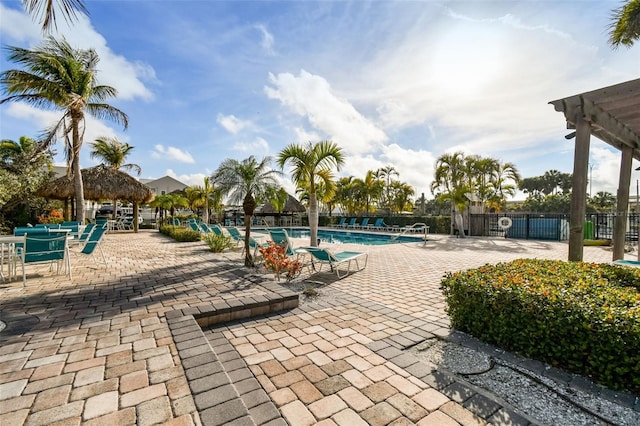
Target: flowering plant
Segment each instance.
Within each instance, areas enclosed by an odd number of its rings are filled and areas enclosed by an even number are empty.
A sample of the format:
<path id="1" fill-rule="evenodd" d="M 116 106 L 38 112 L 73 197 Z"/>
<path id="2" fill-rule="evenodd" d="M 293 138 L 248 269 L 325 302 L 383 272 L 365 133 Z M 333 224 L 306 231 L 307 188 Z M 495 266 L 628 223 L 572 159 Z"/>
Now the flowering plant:
<path id="1" fill-rule="evenodd" d="M 290 281 L 300 273 L 302 266 L 298 260 L 293 260 L 286 255 L 286 247 L 276 244 L 275 242 L 269 241 L 267 247 L 260 247 L 260 252 L 264 260 L 264 268 L 274 273 L 279 282 L 281 274 L 286 274 L 287 281 Z"/>
<path id="2" fill-rule="evenodd" d="M 53 209 L 48 212 L 36 217 L 39 223 L 46 224 L 58 224 L 63 222 L 64 220 L 62 212 L 56 209 Z"/>

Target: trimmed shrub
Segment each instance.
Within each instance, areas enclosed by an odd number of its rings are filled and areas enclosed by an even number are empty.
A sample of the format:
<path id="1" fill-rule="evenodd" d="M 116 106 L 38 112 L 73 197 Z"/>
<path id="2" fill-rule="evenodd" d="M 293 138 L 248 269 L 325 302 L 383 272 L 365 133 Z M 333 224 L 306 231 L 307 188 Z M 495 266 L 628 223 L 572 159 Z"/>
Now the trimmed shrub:
<path id="1" fill-rule="evenodd" d="M 231 238 L 224 235 L 220 235 L 213 233 L 206 234 L 201 238 L 208 246 L 212 252 L 216 253 L 220 253 L 226 249 L 234 247 L 235 244 L 232 242 Z"/>
<path id="2" fill-rule="evenodd" d="M 590 377 L 601 384 L 614 389 L 640 392 L 640 269 L 621 267 L 612 265 L 530 259 L 521 259 L 506 263 L 500 263 L 460 272 L 446 274 L 441 284 L 452 326 L 484 341 L 575 373 Z"/>
<path id="3" fill-rule="evenodd" d="M 200 233 L 180 226 L 166 225 L 161 226 L 159 231 L 164 234 L 169 236 L 175 240 L 179 242 L 191 242 L 200 241 L 201 237 Z"/>

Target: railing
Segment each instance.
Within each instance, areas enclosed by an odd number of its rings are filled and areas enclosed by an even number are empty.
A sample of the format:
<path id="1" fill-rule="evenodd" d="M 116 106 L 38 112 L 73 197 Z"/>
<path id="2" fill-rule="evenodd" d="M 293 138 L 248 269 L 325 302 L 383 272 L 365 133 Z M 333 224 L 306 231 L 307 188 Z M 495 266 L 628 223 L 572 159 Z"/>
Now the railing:
<path id="1" fill-rule="evenodd" d="M 424 240 L 426 245 L 429 228 L 425 223 L 414 223 L 414 224 L 401 228 L 401 232 L 391 237 L 392 241 L 396 240 L 402 236 L 410 232 L 415 235 L 415 233 L 419 231 L 424 233 Z"/>

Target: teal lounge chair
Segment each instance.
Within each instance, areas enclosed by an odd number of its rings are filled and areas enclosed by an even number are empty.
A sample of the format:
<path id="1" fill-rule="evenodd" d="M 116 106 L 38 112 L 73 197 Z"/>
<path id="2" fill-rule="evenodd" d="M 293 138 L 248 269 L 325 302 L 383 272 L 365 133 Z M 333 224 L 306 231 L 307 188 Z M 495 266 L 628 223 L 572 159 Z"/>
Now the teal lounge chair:
<path id="1" fill-rule="evenodd" d="M 25 264 L 45 262 L 51 262 L 51 270 L 55 262 L 57 266 L 57 272 L 59 275 L 61 264 L 65 266 L 69 279 L 71 279 L 71 272 L 67 241 L 67 236 L 63 234 L 45 234 L 41 233 L 31 234 L 27 233 L 25 236 L 25 242 L 24 247 L 19 248 L 19 253 L 18 260 L 20 260 L 22 266 L 23 282 L 24 287 L 26 284 Z"/>
<path id="2" fill-rule="evenodd" d="M 264 248 L 268 247 L 268 244 L 257 241 L 257 240 L 250 236 L 249 239 L 249 245 L 252 250 L 253 250 L 253 254 L 254 262 L 256 258 L 257 259 L 259 251 L 260 248 Z M 243 243 L 243 248 L 240 256 L 244 258 L 245 248 Z"/>
<path id="3" fill-rule="evenodd" d="M 240 232 L 236 227 L 227 227 L 226 229 L 231 237 L 236 243 L 236 246 L 245 240 L 244 239 L 244 238 Z"/>
<path id="4" fill-rule="evenodd" d="M 286 251 L 286 255 L 290 257 L 295 256 L 306 254 L 304 250 L 298 248 L 294 248 L 292 243 L 290 242 L 288 234 L 285 229 L 279 229 L 270 229 L 269 231 L 272 241 L 276 244 L 285 247 Z"/>
<path id="5" fill-rule="evenodd" d="M 97 247 L 99 249 L 105 266 L 107 265 L 106 259 L 103 251 L 100 244 L 107 229 L 106 224 L 101 226 L 96 226 L 90 234 L 87 239 L 81 251 L 82 254 L 88 255 L 92 255 L 94 262 L 98 263 L 95 257 L 94 252 Z"/>
<path id="6" fill-rule="evenodd" d="M 82 232 L 79 236 L 77 240 L 80 243 L 84 243 L 92 232 L 95 229 L 96 225 L 95 223 L 88 223 L 90 224 L 86 225 Z"/>
<path id="7" fill-rule="evenodd" d="M 368 259 L 368 254 L 361 252 L 352 252 L 346 251 L 334 254 L 328 250 L 317 247 L 302 247 L 300 248 L 311 254 L 312 258 L 311 266 L 315 269 L 315 264 L 318 263 L 321 267 L 315 271 L 320 272 L 323 264 L 328 264 L 333 272 L 335 271 L 339 279 L 347 276 L 351 271 L 352 273 L 351 266 L 352 262 L 355 262 L 356 268 L 354 271 L 360 271 L 366 267 Z M 348 266 L 346 272 L 341 276 L 340 267 L 345 264 Z M 364 259 L 364 264 L 360 267 L 359 259 Z"/>
<path id="8" fill-rule="evenodd" d="M 344 228 L 346 225 L 346 217 L 341 217 L 339 221 L 335 226 L 337 228 Z"/>
<path id="9" fill-rule="evenodd" d="M 367 217 L 368 218 L 363 218 L 361 223 L 357 226 L 361 229 L 364 229 L 368 227 L 369 218 Z"/>
<path id="10" fill-rule="evenodd" d="M 354 228 L 354 229 L 359 225 L 356 222 L 357 218 L 351 218 L 347 226 L 347 228 Z"/>

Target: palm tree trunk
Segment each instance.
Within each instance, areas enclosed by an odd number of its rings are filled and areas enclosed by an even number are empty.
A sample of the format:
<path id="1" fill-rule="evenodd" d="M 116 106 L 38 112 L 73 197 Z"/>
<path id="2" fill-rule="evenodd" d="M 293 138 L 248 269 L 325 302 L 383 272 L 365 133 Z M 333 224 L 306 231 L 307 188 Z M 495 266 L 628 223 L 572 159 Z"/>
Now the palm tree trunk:
<path id="1" fill-rule="evenodd" d="M 256 206 L 256 202 L 252 194 L 248 192 L 245 197 L 243 203 L 243 209 L 245 216 L 245 267 L 253 267 L 254 263 L 253 258 L 251 254 L 250 239 L 250 233 L 252 217 Z"/>
<path id="2" fill-rule="evenodd" d="M 80 168 L 80 152 L 82 141 L 80 135 L 80 118 L 76 116 L 72 116 L 72 151 L 73 155 L 72 166 L 72 171 L 74 179 L 74 185 L 76 204 L 76 220 L 82 224 L 84 224 L 84 197 L 82 176 Z"/>
<path id="3" fill-rule="evenodd" d="M 316 194 L 312 192 L 309 197 L 309 215 L 310 237 L 310 244 L 313 248 L 318 246 L 317 240 L 318 222 L 318 210 Z"/>

